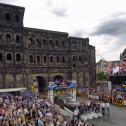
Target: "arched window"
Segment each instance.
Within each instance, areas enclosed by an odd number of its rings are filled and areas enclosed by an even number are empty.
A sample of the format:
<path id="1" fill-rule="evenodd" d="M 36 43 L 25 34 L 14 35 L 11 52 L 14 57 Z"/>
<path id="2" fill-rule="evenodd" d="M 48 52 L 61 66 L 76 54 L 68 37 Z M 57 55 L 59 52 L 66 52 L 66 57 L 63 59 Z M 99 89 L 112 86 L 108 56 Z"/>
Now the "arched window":
<path id="1" fill-rule="evenodd" d="M 43 40 L 43 45 L 46 46 L 47 46 L 47 42 L 44 38 Z"/>
<path id="2" fill-rule="evenodd" d="M 18 22 L 20 21 L 20 19 L 19 15 L 16 15 L 15 17 L 15 21 Z"/>
<path id="3" fill-rule="evenodd" d="M 10 34 L 7 34 L 6 36 L 6 40 L 7 42 L 11 41 L 11 37 Z"/>
<path id="4" fill-rule="evenodd" d="M 65 57 L 63 55 L 62 60 L 63 64 L 65 61 Z"/>
<path id="5" fill-rule="evenodd" d="M 41 56 L 37 55 L 37 63 L 40 63 L 40 57 Z"/>
<path id="6" fill-rule="evenodd" d="M 79 61 L 82 61 L 82 56 L 79 56 Z"/>
<path id="7" fill-rule="evenodd" d="M 0 61 L 3 61 L 3 57 L 1 52 L 0 55 Z"/>
<path id="8" fill-rule="evenodd" d="M 57 39 L 56 42 L 56 47 L 60 47 L 59 41 Z"/>
<path id="9" fill-rule="evenodd" d="M 8 60 L 12 60 L 12 54 L 11 53 L 7 53 L 6 58 Z"/>
<path id="10" fill-rule="evenodd" d="M 34 59 L 33 61 L 33 56 L 31 55 L 29 55 L 29 63 L 33 63 Z"/>
<path id="11" fill-rule="evenodd" d="M 59 64 L 60 60 L 59 55 L 58 57 L 57 55 L 56 60 Z"/>
<path id="12" fill-rule="evenodd" d="M 0 41 L 2 41 L 2 35 L 0 33 Z"/>
<path id="13" fill-rule="evenodd" d="M 61 41 L 61 46 L 64 47 L 65 43 L 64 45 L 64 41 Z"/>
<path id="14" fill-rule="evenodd" d="M 16 41 L 17 43 L 20 42 L 20 36 L 18 35 L 16 35 Z"/>
<path id="15" fill-rule="evenodd" d="M 48 62 L 47 61 L 47 57 L 45 55 L 44 57 L 44 63 Z"/>
<path id="16" fill-rule="evenodd" d="M 77 67 L 76 66 L 76 64 L 73 64 L 73 68 Z"/>
<path id="17" fill-rule="evenodd" d="M 50 61 L 52 64 L 53 60 L 53 56 L 50 56 Z"/>
<path id="18" fill-rule="evenodd" d="M 16 55 L 16 61 L 21 61 L 21 55 L 22 54 L 18 53 Z"/>
<path id="19" fill-rule="evenodd" d="M 73 58 L 73 61 L 76 61 L 76 56 L 71 57 Z"/>
<path id="20" fill-rule="evenodd" d="M 53 47 L 53 43 L 52 40 L 49 40 L 49 43 L 50 47 Z"/>
<path id="21" fill-rule="evenodd" d="M 85 62 L 87 62 L 87 57 L 85 57 Z"/>
<path id="22" fill-rule="evenodd" d="M 36 38 L 36 44 L 39 46 L 41 46 L 41 43 L 39 38 Z"/>
<path id="23" fill-rule="evenodd" d="M 72 45 L 75 49 L 75 41 L 73 39 L 72 44 Z"/>
<path id="24" fill-rule="evenodd" d="M 11 20 L 10 15 L 11 14 L 7 13 L 5 15 L 5 19 L 6 21 L 10 21 Z"/>

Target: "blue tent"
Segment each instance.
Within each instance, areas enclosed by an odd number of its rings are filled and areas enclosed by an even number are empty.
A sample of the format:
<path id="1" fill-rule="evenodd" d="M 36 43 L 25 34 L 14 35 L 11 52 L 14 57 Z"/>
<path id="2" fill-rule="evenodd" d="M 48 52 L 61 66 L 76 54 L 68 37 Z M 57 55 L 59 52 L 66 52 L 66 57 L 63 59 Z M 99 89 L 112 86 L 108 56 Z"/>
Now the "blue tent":
<path id="1" fill-rule="evenodd" d="M 36 94 L 31 91 L 25 91 L 21 93 L 21 96 L 24 97 L 30 97 L 30 96 L 34 97 L 35 95 Z"/>
<path id="2" fill-rule="evenodd" d="M 124 88 L 117 88 L 116 91 L 119 92 L 126 92 L 126 89 Z"/>
<path id="3" fill-rule="evenodd" d="M 9 93 L 3 93 L 1 94 L 0 95 L 0 96 L 5 97 L 10 96 L 8 97 L 15 96 L 13 94 Z"/>

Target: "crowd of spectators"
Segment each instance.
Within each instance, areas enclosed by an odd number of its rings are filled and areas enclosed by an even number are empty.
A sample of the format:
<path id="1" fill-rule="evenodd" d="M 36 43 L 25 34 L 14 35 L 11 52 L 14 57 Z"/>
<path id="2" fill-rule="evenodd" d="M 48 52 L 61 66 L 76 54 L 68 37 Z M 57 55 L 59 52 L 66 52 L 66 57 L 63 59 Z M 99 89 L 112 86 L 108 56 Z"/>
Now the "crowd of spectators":
<path id="1" fill-rule="evenodd" d="M 16 96 L 12 96 L 10 97 L 0 97 L 0 126 L 94 126 L 94 124 L 90 124 L 86 121 L 82 120 L 84 119 L 78 118 L 76 121 L 73 115 L 73 117 L 71 120 L 62 116 L 63 115 L 59 115 L 59 113 L 56 113 L 53 106 L 47 98 L 41 97 L 28 97 Z M 82 111 L 79 112 L 83 112 L 87 110 L 81 110 L 83 105 L 78 108 Z M 89 108 L 88 109 L 89 111 Z"/>

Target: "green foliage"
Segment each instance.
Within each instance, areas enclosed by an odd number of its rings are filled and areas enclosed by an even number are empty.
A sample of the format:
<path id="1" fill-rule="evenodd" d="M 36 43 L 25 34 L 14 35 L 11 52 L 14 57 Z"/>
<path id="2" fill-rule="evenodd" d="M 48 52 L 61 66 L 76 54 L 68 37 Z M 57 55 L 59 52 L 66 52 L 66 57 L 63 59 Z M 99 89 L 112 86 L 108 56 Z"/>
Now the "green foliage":
<path id="1" fill-rule="evenodd" d="M 107 76 L 105 75 L 103 71 L 99 73 L 97 73 L 97 80 L 106 80 Z"/>

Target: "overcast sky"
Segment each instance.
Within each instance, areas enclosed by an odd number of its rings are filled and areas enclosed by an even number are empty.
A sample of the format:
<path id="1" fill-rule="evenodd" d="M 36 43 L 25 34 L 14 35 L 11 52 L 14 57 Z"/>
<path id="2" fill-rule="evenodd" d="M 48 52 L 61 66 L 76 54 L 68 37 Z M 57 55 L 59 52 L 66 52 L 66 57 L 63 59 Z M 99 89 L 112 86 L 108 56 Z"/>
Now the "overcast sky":
<path id="1" fill-rule="evenodd" d="M 31 27 L 43 29 L 59 31 L 68 32 L 70 36 L 83 37 L 89 37 L 90 43 L 96 47 L 96 57 L 97 61 L 102 57 L 107 60 L 119 60 L 120 52 L 122 52 L 126 46 L 126 0 L 0 0 L 0 3 L 5 3 L 22 6 L 25 7 L 24 24 L 25 27 Z"/>

